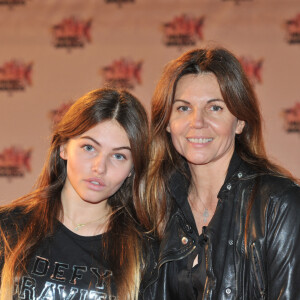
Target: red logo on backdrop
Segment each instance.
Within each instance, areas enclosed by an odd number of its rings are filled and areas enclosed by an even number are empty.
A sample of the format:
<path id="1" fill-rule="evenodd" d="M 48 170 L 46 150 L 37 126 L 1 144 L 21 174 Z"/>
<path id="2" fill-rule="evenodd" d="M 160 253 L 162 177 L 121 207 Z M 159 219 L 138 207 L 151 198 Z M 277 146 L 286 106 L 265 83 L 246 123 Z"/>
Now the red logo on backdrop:
<path id="1" fill-rule="evenodd" d="M 121 5 L 124 3 L 133 3 L 136 1 L 134 0 L 105 0 L 105 2 L 109 4 L 110 3 L 115 3 Z"/>
<path id="2" fill-rule="evenodd" d="M 254 60 L 254 59 L 247 57 L 243 56 L 239 58 L 239 60 L 245 72 L 252 84 L 262 83 L 262 77 L 261 73 L 262 71 L 263 59 Z"/>
<path id="3" fill-rule="evenodd" d="M 24 0 L 0 0 L 0 5 L 6 5 L 11 7 L 12 6 L 19 5 L 23 5 L 27 2 Z"/>
<path id="4" fill-rule="evenodd" d="M 22 148 L 12 146 L 12 147 L 4 149 L 0 154 L 0 176 L 3 177 L 23 177 L 26 172 L 30 172 L 31 170 L 31 155 L 32 151 L 31 149 L 27 150 L 21 149 Z"/>
<path id="5" fill-rule="evenodd" d="M 300 133 L 300 102 L 298 102 L 292 108 L 286 109 L 283 111 L 283 115 L 285 123 L 284 126 L 286 131 L 289 132 L 296 132 Z"/>
<path id="6" fill-rule="evenodd" d="M 233 2 L 235 2 L 235 4 L 239 4 L 241 2 L 251 2 L 254 0 L 220 0 L 224 2 L 230 2 L 228 1 Z"/>
<path id="7" fill-rule="evenodd" d="M 55 47 L 60 48 L 66 48 L 70 49 L 71 48 L 84 47 L 87 42 L 91 42 L 91 37 L 90 33 L 92 21 L 91 19 L 86 21 L 80 20 L 74 17 L 69 17 L 71 18 L 66 18 L 62 20 L 59 24 L 52 26 L 51 30 L 53 35 L 53 42 Z"/>
<path id="8" fill-rule="evenodd" d="M 50 110 L 49 116 L 52 121 L 53 127 L 54 127 L 60 122 L 62 118 L 71 106 L 74 103 L 72 102 L 69 102 L 61 104 L 58 108 L 51 111 Z"/>
<path id="9" fill-rule="evenodd" d="M 300 13 L 298 13 L 295 18 L 286 21 L 287 39 L 288 43 L 292 44 L 299 43 L 300 43 Z"/>
<path id="10" fill-rule="evenodd" d="M 100 71 L 104 79 L 105 83 L 111 86 L 119 88 L 132 89 L 134 88 L 136 84 L 142 84 L 141 74 L 142 66 L 142 61 L 135 62 L 129 59 L 121 58 L 121 59 L 113 61 L 111 65 L 103 67 Z"/>
<path id="11" fill-rule="evenodd" d="M 12 60 L 12 61 L 7 62 L 0 66 L 0 90 L 11 91 L 20 90 L 24 90 L 26 86 L 30 86 L 32 83 L 31 75 L 33 63 L 24 63 L 16 60 Z"/>
<path id="12" fill-rule="evenodd" d="M 174 17 L 172 21 L 163 24 L 164 40 L 164 44 L 167 46 L 191 46 L 195 45 L 197 40 L 203 40 L 203 36 L 204 16 L 198 18 L 194 18 L 186 15 L 182 15 L 180 16 Z"/>

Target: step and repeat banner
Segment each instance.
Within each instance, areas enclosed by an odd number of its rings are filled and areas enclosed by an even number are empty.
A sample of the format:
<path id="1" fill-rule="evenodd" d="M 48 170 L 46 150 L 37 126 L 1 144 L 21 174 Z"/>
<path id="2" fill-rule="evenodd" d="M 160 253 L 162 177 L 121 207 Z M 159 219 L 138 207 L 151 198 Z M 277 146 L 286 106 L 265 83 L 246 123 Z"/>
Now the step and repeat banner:
<path id="1" fill-rule="evenodd" d="M 0 204 L 6 203 L 30 191 L 44 163 L 51 133 L 53 126 L 75 100 L 85 93 L 108 84 L 128 89 L 141 100 L 149 113 L 152 93 L 165 64 L 190 49 L 208 46 L 223 46 L 235 53 L 240 60 L 253 85 L 259 98 L 264 120 L 264 134 L 267 150 L 271 158 L 292 172 L 296 177 L 300 176 L 300 0 L 84 0 L 0 0 Z"/>

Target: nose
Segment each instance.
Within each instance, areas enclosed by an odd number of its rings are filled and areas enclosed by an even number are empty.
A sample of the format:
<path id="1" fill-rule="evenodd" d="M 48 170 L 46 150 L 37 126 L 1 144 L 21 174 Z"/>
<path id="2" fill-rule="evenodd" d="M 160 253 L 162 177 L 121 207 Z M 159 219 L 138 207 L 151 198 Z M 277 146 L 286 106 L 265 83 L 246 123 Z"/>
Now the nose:
<path id="1" fill-rule="evenodd" d="M 97 173 L 98 174 L 102 174 L 106 172 L 107 167 L 107 163 L 105 155 L 101 154 L 100 154 L 96 157 L 95 158 L 93 164 L 93 171 Z"/>
<path id="2" fill-rule="evenodd" d="M 196 128 L 200 128 L 204 126 L 205 126 L 205 118 L 204 114 L 202 110 L 198 108 L 196 108 L 191 115 L 190 127 Z"/>

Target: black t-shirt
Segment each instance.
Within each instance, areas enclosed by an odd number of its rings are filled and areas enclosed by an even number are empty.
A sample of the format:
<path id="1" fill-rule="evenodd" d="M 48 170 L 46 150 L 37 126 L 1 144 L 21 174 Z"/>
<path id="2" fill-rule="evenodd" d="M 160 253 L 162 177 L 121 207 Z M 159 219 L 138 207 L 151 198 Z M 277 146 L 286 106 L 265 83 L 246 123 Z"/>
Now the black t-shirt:
<path id="1" fill-rule="evenodd" d="M 32 300 L 38 299 L 41 300 L 64 300 L 105 299 L 117 299 L 113 296 L 115 289 L 113 279 L 113 274 L 103 256 L 102 249 L 102 235 L 88 237 L 77 235 L 64 226 L 60 222 L 57 227 L 54 235 L 49 238 L 44 239 L 34 255 L 29 262 L 26 274 L 21 277 L 19 282 L 17 296 L 13 299 Z"/>

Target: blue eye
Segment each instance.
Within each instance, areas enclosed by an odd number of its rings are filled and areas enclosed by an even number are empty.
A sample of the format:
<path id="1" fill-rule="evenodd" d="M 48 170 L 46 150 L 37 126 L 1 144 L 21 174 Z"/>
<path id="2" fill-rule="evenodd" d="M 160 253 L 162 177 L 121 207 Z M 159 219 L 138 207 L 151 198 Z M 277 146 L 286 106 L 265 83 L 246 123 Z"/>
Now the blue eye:
<path id="1" fill-rule="evenodd" d="M 94 149 L 95 148 L 91 145 L 85 145 L 84 144 L 83 149 L 89 152 L 93 151 Z"/>
<path id="2" fill-rule="evenodd" d="M 180 106 L 176 108 L 178 109 L 176 110 L 180 111 L 185 112 L 191 109 L 187 106 Z"/>
<path id="3" fill-rule="evenodd" d="M 219 111 L 223 109 L 221 106 L 217 105 L 213 105 L 212 107 L 211 105 L 211 110 L 214 111 Z"/>
<path id="4" fill-rule="evenodd" d="M 126 159 L 125 155 L 118 153 L 117 153 L 113 155 L 115 159 L 116 158 L 118 160 L 125 160 Z"/>

